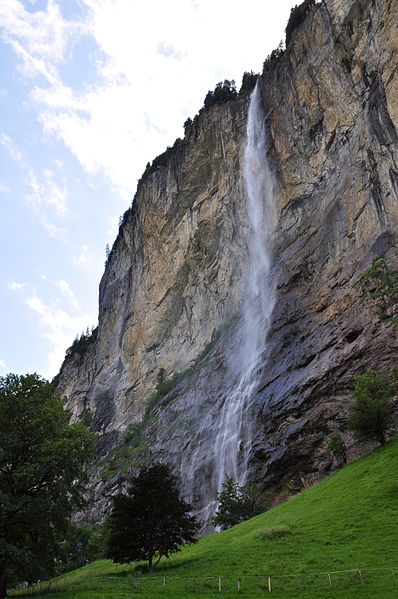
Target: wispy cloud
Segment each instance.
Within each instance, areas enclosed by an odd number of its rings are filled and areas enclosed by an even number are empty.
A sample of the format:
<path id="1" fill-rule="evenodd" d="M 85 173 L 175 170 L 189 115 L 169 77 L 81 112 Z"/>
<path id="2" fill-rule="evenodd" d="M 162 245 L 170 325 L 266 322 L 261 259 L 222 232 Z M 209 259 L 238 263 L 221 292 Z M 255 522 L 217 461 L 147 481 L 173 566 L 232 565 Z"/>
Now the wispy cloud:
<path id="1" fill-rule="evenodd" d="M 93 254 L 88 245 L 84 244 L 81 248 L 80 253 L 76 256 L 74 258 L 74 263 L 78 266 L 84 267 L 91 266 L 93 261 Z"/>
<path id="2" fill-rule="evenodd" d="M 14 141 L 5 133 L 0 133 L 0 143 L 6 150 L 12 160 L 19 163 L 23 163 L 24 161 L 23 154 L 16 145 Z"/>
<path id="3" fill-rule="evenodd" d="M 87 317 L 80 315 L 73 316 L 54 302 L 46 303 L 39 296 L 35 290 L 26 300 L 26 305 L 37 314 L 40 323 L 43 330 L 43 335 L 51 344 L 51 349 L 48 354 L 48 367 L 45 373 L 46 377 L 52 377 L 57 373 L 64 358 L 66 349 L 70 346 L 79 331 L 84 330 L 88 323 Z"/>
<path id="4" fill-rule="evenodd" d="M 1 374 L 4 374 L 10 370 L 4 361 L 5 360 L 0 359 L 0 370 Z"/>
<path id="5" fill-rule="evenodd" d="M 74 293 L 71 288 L 68 282 L 63 279 L 60 279 L 56 281 L 55 280 L 54 284 L 61 292 L 67 299 L 69 303 L 73 308 L 77 309 L 79 308 L 79 304 Z"/>
<path id="6" fill-rule="evenodd" d="M 38 211 L 44 206 L 51 207 L 55 212 L 58 217 L 64 217 L 68 211 L 67 206 L 67 191 L 66 187 L 61 188 L 54 180 L 54 173 L 49 169 L 43 169 L 43 181 L 39 182 L 35 173 L 30 168 L 29 175 L 29 185 L 31 189 L 31 193 L 27 197 L 28 204 L 33 208 Z"/>
<path id="7" fill-rule="evenodd" d="M 14 291 L 21 290 L 27 287 L 27 284 L 25 283 L 20 283 L 15 281 L 11 281 L 6 284 L 6 286 L 9 290 Z"/>

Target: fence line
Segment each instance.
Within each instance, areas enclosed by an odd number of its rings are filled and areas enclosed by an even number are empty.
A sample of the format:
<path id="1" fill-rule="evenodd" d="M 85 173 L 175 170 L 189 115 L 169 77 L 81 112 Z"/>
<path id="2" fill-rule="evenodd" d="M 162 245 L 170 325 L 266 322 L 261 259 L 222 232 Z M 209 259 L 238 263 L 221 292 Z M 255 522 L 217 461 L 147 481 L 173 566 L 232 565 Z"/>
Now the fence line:
<path id="1" fill-rule="evenodd" d="M 364 587 L 367 583 L 366 579 L 373 583 L 378 573 L 382 573 L 383 582 L 387 574 L 390 581 L 392 577 L 393 586 L 397 589 L 397 581 L 398 565 L 385 567 L 371 568 L 354 568 L 343 570 L 337 570 L 295 573 L 289 574 L 260 574 L 229 576 L 200 576 L 192 577 L 164 576 L 148 576 L 127 574 L 124 580 L 126 587 L 122 590 L 127 590 L 133 586 L 137 589 L 152 581 L 164 587 L 172 587 L 174 581 L 185 581 L 191 584 L 192 591 L 195 592 L 200 586 L 204 588 L 209 586 L 206 582 L 211 583 L 211 588 L 217 590 L 221 594 L 235 590 L 239 595 L 248 584 L 250 580 L 258 584 L 262 584 L 262 591 L 270 593 L 281 590 L 277 582 L 299 579 L 304 589 L 309 579 L 313 582 L 315 578 L 324 580 L 322 586 L 331 589 L 336 589 L 340 587 L 342 582 L 338 577 L 342 575 L 355 575 L 355 581 L 351 577 L 343 583 L 349 586 Z M 18 595 L 33 595 L 70 586 L 75 587 L 80 584 L 84 587 L 92 581 L 101 580 L 102 585 L 109 581 L 117 580 L 121 582 L 120 576 L 108 576 L 104 575 L 86 578 L 81 580 L 71 581 L 63 578 L 40 582 L 30 587 L 17 589 Z"/>

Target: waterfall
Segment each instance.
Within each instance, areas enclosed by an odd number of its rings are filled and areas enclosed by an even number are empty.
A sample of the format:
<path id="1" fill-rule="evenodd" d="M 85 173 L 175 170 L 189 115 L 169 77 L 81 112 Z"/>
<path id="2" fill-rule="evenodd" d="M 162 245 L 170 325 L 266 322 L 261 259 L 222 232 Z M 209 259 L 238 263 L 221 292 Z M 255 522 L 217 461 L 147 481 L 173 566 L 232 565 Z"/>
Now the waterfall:
<path id="1" fill-rule="evenodd" d="M 274 180 L 267 159 L 267 140 L 265 126 L 265 119 L 261 104 L 260 88 L 258 81 L 251 97 L 248 116 L 246 145 L 244 155 L 243 178 L 249 225 L 247 237 L 248 256 L 247 273 L 241 305 L 240 318 L 232 358 L 229 365 L 231 380 L 235 379 L 235 384 L 229 391 L 222 406 L 214 449 L 215 483 L 219 491 L 226 477 L 230 477 L 236 482 L 243 484 L 246 478 L 251 441 L 251 411 L 258 385 L 258 368 L 266 358 L 266 339 L 270 324 L 275 299 L 270 279 L 270 247 L 276 219 L 276 212 L 273 192 Z"/>

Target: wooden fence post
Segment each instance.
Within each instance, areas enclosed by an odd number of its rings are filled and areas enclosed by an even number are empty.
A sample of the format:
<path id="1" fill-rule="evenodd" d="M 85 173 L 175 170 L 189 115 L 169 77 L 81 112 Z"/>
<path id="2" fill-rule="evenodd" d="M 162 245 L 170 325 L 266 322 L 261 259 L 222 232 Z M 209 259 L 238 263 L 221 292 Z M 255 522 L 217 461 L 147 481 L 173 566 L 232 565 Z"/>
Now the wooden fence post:
<path id="1" fill-rule="evenodd" d="M 241 582 L 239 578 L 237 581 L 237 592 L 240 593 L 241 591 Z"/>
<path id="2" fill-rule="evenodd" d="M 364 586 L 364 582 L 361 570 L 358 570 L 361 581 L 361 585 Z"/>
<path id="3" fill-rule="evenodd" d="M 332 579 L 330 573 L 328 573 L 328 576 L 330 588 L 332 588 L 333 584 L 332 586 Z"/>
<path id="4" fill-rule="evenodd" d="M 166 586 L 166 578 L 164 575 L 163 580 L 163 586 Z"/>
<path id="5" fill-rule="evenodd" d="M 221 592 L 222 590 L 221 577 L 218 577 L 218 591 Z"/>
<path id="6" fill-rule="evenodd" d="M 269 575 L 268 580 L 268 592 L 272 592 L 271 578 Z"/>

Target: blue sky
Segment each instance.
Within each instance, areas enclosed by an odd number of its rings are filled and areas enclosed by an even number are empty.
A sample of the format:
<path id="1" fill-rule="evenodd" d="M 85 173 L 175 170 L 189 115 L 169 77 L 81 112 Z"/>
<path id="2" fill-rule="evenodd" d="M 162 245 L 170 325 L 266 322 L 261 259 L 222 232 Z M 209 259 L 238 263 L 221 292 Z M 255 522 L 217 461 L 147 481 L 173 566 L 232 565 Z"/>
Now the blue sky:
<path id="1" fill-rule="evenodd" d="M 58 372 L 66 349 L 80 332 L 97 323 L 98 286 L 104 267 L 106 244 L 113 245 L 119 218 L 131 204 L 137 183 L 147 163 L 183 134 L 183 122 L 198 111 L 208 90 L 225 78 L 235 79 L 239 87 L 244 70 L 260 71 L 265 58 L 283 37 L 293 0 L 156 0 L 0 0 L 0 214 L 2 229 L 0 240 L 1 272 L 0 297 L 0 374 L 37 372 L 50 379 Z"/>

